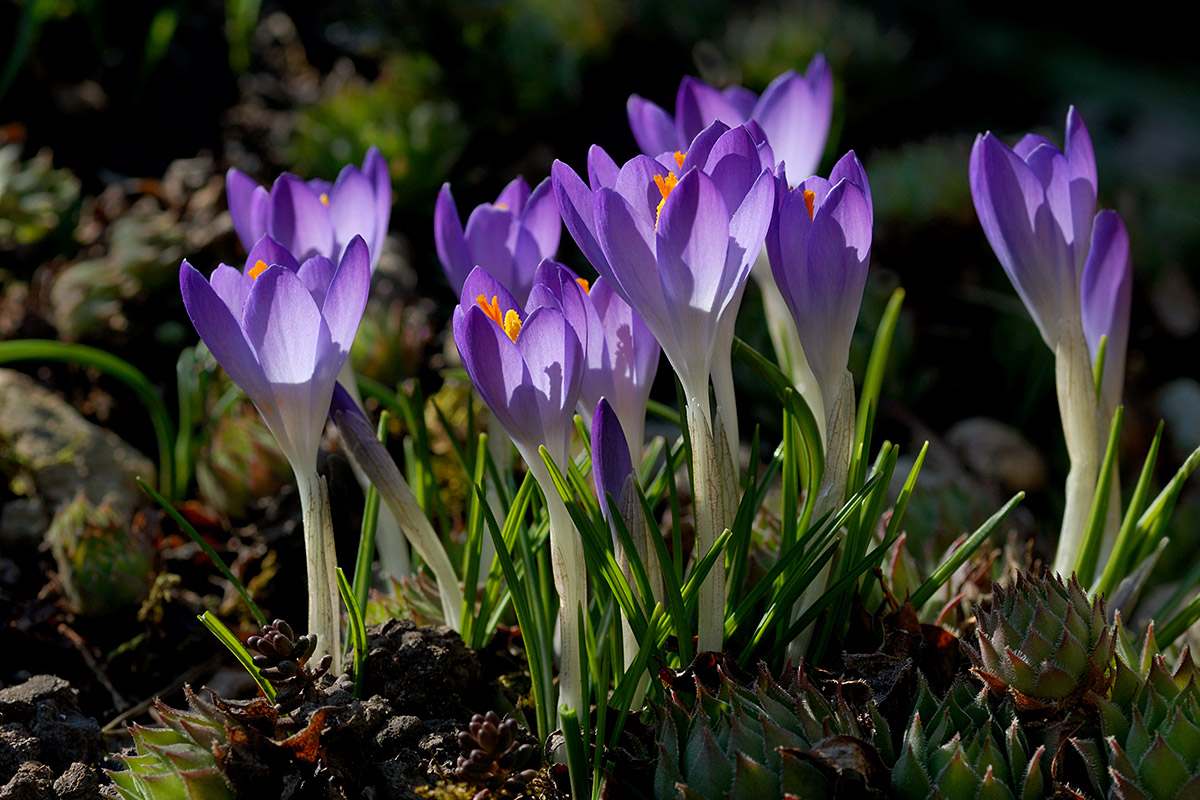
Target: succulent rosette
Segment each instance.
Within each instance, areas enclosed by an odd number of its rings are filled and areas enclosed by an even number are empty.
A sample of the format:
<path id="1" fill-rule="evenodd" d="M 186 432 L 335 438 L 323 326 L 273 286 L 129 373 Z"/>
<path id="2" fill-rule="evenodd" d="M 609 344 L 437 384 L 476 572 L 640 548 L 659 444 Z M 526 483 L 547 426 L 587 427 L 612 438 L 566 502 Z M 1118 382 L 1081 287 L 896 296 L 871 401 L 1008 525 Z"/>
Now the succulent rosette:
<path id="1" fill-rule="evenodd" d="M 249 251 L 266 234 L 302 261 L 317 254 L 338 261 L 355 236 L 361 236 L 369 249 L 371 269 L 377 265 L 389 224 L 391 203 L 391 185 L 387 164 L 379 150 L 371 146 L 361 168 L 346 164 L 333 183 L 317 179 L 306 181 L 289 173 L 279 176 L 269 190 L 241 171 L 231 167 L 226 176 L 227 197 L 235 230 L 244 247 Z"/>
<path id="2" fill-rule="evenodd" d="M 813 175 L 789 190 L 783 175 L 778 176 L 777 203 L 766 240 L 766 250 L 774 279 L 792 314 L 805 357 L 819 387 L 824 413 L 828 413 L 836 399 L 848 361 L 851 341 L 865 287 L 872 240 L 873 208 L 868 178 L 853 150 L 839 159 L 827 179 Z"/>
<path id="3" fill-rule="evenodd" d="M 760 96 L 740 86 L 733 86 L 720 90 L 694 77 L 684 77 L 677 92 L 674 116 L 656 104 L 635 94 L 627 101 L 627 115 L 635 140 L 643 153 L 652 156 L 686 149 L 695 137 L 715 120 L 733 127 L 752 120 L 761 126 L 777 158 L 784 161 L 793 180 L 811 174 L 817 167 L 827 139 L 832 116 L 833 90 L 832 73 L 819 53 L 812 60 L 803 74 L 788 70 L 776 77 Z"/>
<path id="4" fill-rule="evenodd" d="M 986 800 L 990 798 L 1012 798 L 1016 800 L 1039 800 L 1049 795 L 1048 762 L 1044 746 L 1031 747 L 1017 721 L 998 719 L 989 705 L 986 690 L 977 693 L 963 680 L 957 680 L 940 703 L 933 697 L 922 677 L 915 708 L 902 742 L 900 755 L 892 772 L 892 789 L 898 800 Z"/>
<path id="5" fill-rule="evenodd" d="M 508 183 L 494 202 L 479 205 L 471 213 L 464 228 L 448 183 L 444 184 L 437 197 L 434 215 L 434 230 L 436 249 L 447 278 L 456 293 L 461 294 L 467 277 L 474 267 L 480 266 L 504 287 L 523 305 L 534 282 L 534 272 L 543 259 L 555 257 L 562 229 L 549 178 L 532 190 L 522 176 Z"/>
<path id="6" fill-rule="evenodd" d="M 1090 601 L 1074 575 L 1065 583 L 1056 576 L 1020 573 L 1011 589 L 994 584 L 991 611 L 977 610 L 978 648 L 966 647 L 976 673 L 994 693 L 1011 696 L 1019 710 L 1038 711 L 1090 703 L 1107 692 L 1114 679 L 1115 637 L 1107 624 L 1103 597 Z"/>
<path id="7" fill-rule="evenodd" d="M 1069 742 L 1086 766 L 1093 788 L 1103 796 L 1117 800 L 1157 800 L 1196 796 L 1200 790 L 1200 674 L 1185 644 L 1175 671 L 1170 670 L 1161 654 L 1146 653 L 1149 660 L 1145 676 L 1141 676 L 1118 663 L 1118 676 L 1110 695 L 1099 702 L 1101 739 L 1073 738 Z"/>

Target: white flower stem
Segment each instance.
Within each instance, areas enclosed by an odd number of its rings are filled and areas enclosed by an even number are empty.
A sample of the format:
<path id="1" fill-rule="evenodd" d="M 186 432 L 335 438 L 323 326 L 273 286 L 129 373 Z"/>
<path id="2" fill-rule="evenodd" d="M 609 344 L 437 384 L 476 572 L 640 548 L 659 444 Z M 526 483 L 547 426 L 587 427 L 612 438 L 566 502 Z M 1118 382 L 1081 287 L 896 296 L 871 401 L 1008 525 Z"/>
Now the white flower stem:
<path id="1" fill-rule="evenodd" d="M 338 596 L 334 588 L 336 584 L 336 562 L 332 518 L 325 479 L 312 471 L 298 470 L 296 476 L 302 511 L 303 531 L 306 555 L 309 602 L 308 632 L 318 637 L 313 659 L 319 660 L 326 652 L 333 655 L 332 674 L 340 674 L 342 670 L 339 620 L 340 608 Z"/>
<path id="2" fill-rule="evenodd" d="M 694 559 L 702 558 L 711 548 L 723 531 L 732 524 L 735 506 L 731 505 L 728 483 L 731 478 L 736 491 L 736 478 L 724 434 L 718 431 L 721 442 L 716 441 L 711 427 L 706 405 L 693 398 L 688 400 L 687 421 L 693 456 L 695 535 Z M 723 647 L 725 595 L 725 560 L 720 557 L 699 589 L 698 615 L 698 647 L 700 651 L 719 650 Z"/>
<path id="3" fill-rule="evenodd" d="M 845 493 L 856 426 L 854 385 L 851 373 L 847 370 L 844 374 L 837 399 L 832 404 L 831 417 L 828 422 L 829 440 L 825 444 L 825 465 L 811 517 L 817 520 L 826 513 L 841 507 Z M 816 577 L 805 590 L 793 608 L 791 618 L 793 622 L 815 604 L 827 588 L 830 571 L 835 558 L 826 561 Z M 803 657 L 811 640 L 814 626 L 808 625 L 788 646 L 788 657 L 796 661 Z"/>
<path id="4" fill-rule="evenodd" d="M 551 478 L 549 472 L 539 458 L 526 457 L 527 463 L 544 495 L 549 515 L 550 547 L 553 578 L 559 598 L 559 622 L 560 640 L 559 667 L 559 701 L 555 708 L 565 705 L 583 715 L 585 699 L 582 669 L 582 631 L 578 628 L 581 611 L 585 613 L 586 591 L 586 567 L 581 542 L 570 515 Z"/>
<path id="5" fill-rule="evenodd" d="M 648 536 L 653 535 L 648 531 L 644 512 L 636 490 L 636 478 L 631 474 L 626 480 L 616 501 L 622 519 L 626 526 L 650 583 L 651 596 L 645 604 L 651 608 L 658 603 L 662 603 L 664 592 L 660 576 L 661 572 L 656 548 L 650 546 Z M 627 671 L 636 659 L 641 645 L 627 619 L 622 615 L 622 634 L 624 665 Z M 644 670 L 630 703 L 630 710 L 636 711 L 641 708 L 649 684 L 650 670 Z M 636 587 L 628 557 L 619 541 L 614 541 L 617 561 L 627 581 L 636 593 Z"/>
<path id="6" fill-rule="evenodd" d="M 1098 407 L 1091 361 L 1079 321 L 1067 319 L 1060 323 L 1055 351 L 1057 393 L 1065 440 L 1071 464 L 1065 487 L 1066 500 L 1061 532 L 1053 566 L 1053 571 L 1066 577 L 1071 573 L 1085 534 L 1101 458 Z"/>

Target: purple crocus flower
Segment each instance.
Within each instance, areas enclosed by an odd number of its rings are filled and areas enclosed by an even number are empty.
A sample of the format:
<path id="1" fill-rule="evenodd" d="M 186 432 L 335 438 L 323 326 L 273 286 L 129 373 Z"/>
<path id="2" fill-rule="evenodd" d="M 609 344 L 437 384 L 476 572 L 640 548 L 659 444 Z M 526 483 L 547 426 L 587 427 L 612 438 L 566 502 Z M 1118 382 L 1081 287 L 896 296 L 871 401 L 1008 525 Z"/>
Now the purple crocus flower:
<path id="1" fill-rule="evenodd" d="M 824 414 L 828 414 L 838 393 L 848 361 L 849 349 L 864 290 L 872 240 L 873 207 L 867 175 L 852 150 L 836 163 L 828 179 L 813 175 L 789 191 L 780 175 L 776 207 L 765 243 L 773 276 L 792 314 L 804 354 L 820 388 Z"/>
<path id="2" fill-rule="evenodd" d="M 448 280 L 456 293 L 461 294 L 464 282 L 474 266 L 481 266 L 512 293 L 523 306 L 531 288 L 535 269 L 543 259 L 555 257 L 561 234 L 561 225 L 548 178 L 531 191 L 524 178 L 518 177 L 506 186 L 495 202 L 478 206 L 472 212 L 464 229 L 448 183 L 443 185 L 435 204 L 434 227 L 436 249 Z"/>
<path id="3" fill-rule="evenodd" d="M 322 180 L 305 181 L 287 172 L 276 180 L 269 191 L 241 171 L 231 167 L 226 176 L 227 197 L 234 228 L 247 251 L 266 233 L 301 260 L 318 255 L 338 260 L 354 236 L 361 236 L 369 249 L 372 270 L 377 265 L 389 225 L 391 202 L 390 177 L 386 163 L 377 147 L 370 147 L 361 170 L 353 165 L 345 165 L 333 184 Z"/>
<path id="4" fill-rule="evenodd" d="M 1119 215 L 1112 210 L 1103 210 L 1096 215 L 1092 231 L 1091 244 L 1081 280 L 1081 321 L 1086 342 L 1093 361 L 1098 357 L 1101 337 L 1106 337 L 1105 360 L 1100 396 L 1105 419 L 1109 418 L 1120 402 L 1123 386 L 1130 318 L 1132 275 L 1128 234 Z"/>
<path id="5" fill-rule="evenodd" d="M 1067 114 L 1065 153 L 1060 151 L 1040 135 L 1028 134 L 1011 149 L 990 133 L 977 137 L 970 157 L 970 189 L 981 225 L 1004 270 L 1029 311 L 1048 346 L 1054 349 L 1059 336 L 1058 327 L 1064 320 L 1079 320 L 1081 279 L 1089 253 L 1096 206 L 1097 180 L 1094 153 L 1088 131 L 1074 106 Z"/>
<path id="6" fill-rule="evenodd" d="M 634 137 L 643 153 L 653 156 L 666 152 L 683 151 L 702 130 L 717 120 L 731 127 L 753 120 L 762 127 L 776 156 L 784 161 L 793 180 L 811 174 L 817 167 L 828 135 L 832 114 L 833 88 L 832 74 L 821 54 L 813 58 L 804 75 L 790 69 L 776 77 L 760 97 L 740 86 L 732 86 L 722 91 L 696 78 L 685 76 L 678 89 L 674 118 L 657 104 L 633 94 L 627 102 L 627 114 Z"/>
<path id="7" fill-rule="evenodd" d="M 542 306 L 524 313 L 512 294 L 481 267 L 474 268 L 463 283 L 462 301 L 453 314 L 453 332 L 464 366 L 482 398 L 511 437 L 524 459 L 536 472 L 541 463 L 537 449 L 544 444 L 557 463 L 565 468 L 573 416 L 583 373 L 583 353 L 578 337 L 559 309 Z"/>
<path id="8" fill-rule="evenodd" d="M 556 160 L 552 170 L 555 194 L 565 223 L 578 245 L 607 283 L 640 315 L 669 358 L 690 398 L 700 399 L 707 410 L 707 387 L 715 342 L 721 327 L 722 315 L 739 295 L 766 234 L 775 192 L 771 171 L 763 168 L 758 139 L 745 125 L 730 129 L 717 121 L 696 138 L 686 155 L 676 154 L 669 165 L 643 155 L 626 162 L 614 177 L 600 169 L 589 169 L 594 186 L 590 189 L 568 165 Z M 611 161 L 594 147 L 588 165 Z"/>
<path id="9" fill-rule="evenodd" d="M 180 285 L 187 313 L 216 360 L 252 400 L 297 473 L 315 474 L 317 451 L 337 375 L 347 356 L 365 308 L 369 287 L 370 273 L 368 248 L 360 235 L 350 240 L 338 266 L 323 256 L 314 256 L 301 264 L 280 244 L 265 236 L 252 248 L 244 271 L 221 264 L 208 281 L 185 260 L 180 268 Z"/>
<path id="10" fill-rule="evenodd" d="M 584 371 L 577 409 L 585 419 L 591 415 L 601 397 L 606 397 L 626 424 L 628 451 L 640 458 L 643 445 L 645 414 L 661 351 L 657 341 L 642 320 L 602 277 L 590 283 L 559 263 L 547 260 L 540 265 L 535 276 L 535 286 L 530 296 L 529 308 L 548 304 L 561 310 L 579 337 L 584 356 Z"/>

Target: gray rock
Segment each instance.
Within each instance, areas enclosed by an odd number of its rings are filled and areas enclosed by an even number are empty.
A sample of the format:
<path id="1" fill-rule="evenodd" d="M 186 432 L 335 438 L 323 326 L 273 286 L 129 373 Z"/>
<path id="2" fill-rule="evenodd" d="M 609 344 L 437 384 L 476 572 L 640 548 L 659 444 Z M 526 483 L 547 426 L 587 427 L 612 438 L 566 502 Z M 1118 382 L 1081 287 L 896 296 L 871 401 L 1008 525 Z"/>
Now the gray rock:
<path id="1" fill-rule="evenodd" d="M 54 789 L 58 796 L 58 800 L 92 800 L 100 795 L 100 786 L 107 782 L 102 780 L 99 772 L 96 767 L 80 762 L 73 762 L 54 783 Z"/>
<path id="2" fill-rule="evenodd" d="M 39 741 L 42 760 L 57 773 L 65 769 L 74 761 L 92 762 L 99 758 L 102 748 L 100 727 L 96 720 L 79 713 L 75 692 L 65 680 L 52 675 L 36 675 L 24 683 L 0 690 L 0 713 L 6 722 L 20 725 Z"/>
<path id="3" fill-rule="evenodd" d="M 117 512 L 128 519 L 143 497 L 135 481 L 136 476 L 153 483 L 155 479 L 155 466 L 148 458 L 112 433 L 91 423 L 66 402 L 22 373 L 0 368 L 0 466 L 9 471 L 8 480 L 26 484 L 20 493 L 36 499 L 23 503 L 7 503 L 0 511 L 0 552 L 28 546 L 29 530 L 44 530 L 55 510 L 82 490 L 92 504 L 99 504 L 108 496 Z M 36 525 L 38 514 L 44 514 L 44 524 Z"/>
<path id="4" fill-rule="evenodd" d="M 49 768 L 44 765 L 33 762 L 27 762 L 22 764 L 14 776 L 0 790 L 0 800 L 58 800 L 53 784 L 53 775 Z"/>

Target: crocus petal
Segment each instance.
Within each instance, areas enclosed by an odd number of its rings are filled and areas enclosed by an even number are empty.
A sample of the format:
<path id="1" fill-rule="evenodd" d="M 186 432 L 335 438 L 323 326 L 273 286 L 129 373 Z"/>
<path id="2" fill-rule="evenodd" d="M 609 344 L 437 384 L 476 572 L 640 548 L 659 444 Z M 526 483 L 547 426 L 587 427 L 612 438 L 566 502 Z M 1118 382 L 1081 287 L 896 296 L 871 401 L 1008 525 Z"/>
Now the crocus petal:
<path id="1" fill-rule="evenodd" d="M 274 384 L 307 384 L 312 382 L 318 359 L 319 348 L 329 342 L 328 329 L 322 337 L 320 332 L 325 325 L 315 301 L 296 273 L 276 266 L 265 271 L 256 278 L 248 299 L 243 324 L 247 338 L 257 353 L 267 379 Z"/>
<path id="2" fill-rule="evenodd" d="M 607 399 L 601 398 L 595 406 L 591 429 L 592 470 L 597 496 L 603 516 L 607 521 L 609 514 L 606 493 L 611 494 L 614 501 L 618 501 L 625 481 L 633 470 L 632 463 L 624 432 L 617 414 Z"/>
<path id="3" fill-rule="evenodd" d="M 522 307 L 510 291 L 484 268 L 476 267 L 471 270 L 464 282 L 460 298 L 460 302 L 463 308 L 478 305 L 477 299 L 482 296 L 489 304 L 492 298 L 496 298 L 501 319 L 511 310 L 521 311 Z"/>
<path id="4" fill-rule="evenodd" d="M 265 231 L 268 194 L 266 190 L 250 177 L 235 168 L 230 168 L 226 175 L 226 189 L 231 218 L 236 232 L 244 248 L 249 250 Z"/>
<path id="5" fill-rule="evenodd" d="M 386 161 L 377 147 L 371 146 L 368 151 L 363 163 L 363 172 L 373 184 L 375 201 L 375 238 L 367 242 L 372 259 L 372 267 L 377 264 L 390 226 L 391 202 L 392 202 L 390 174 Z"/>
<path id="6" fill-rule="evenodd" d="M 582 376 L 582 353 L 579 341 L 574 331 L 562 315 L 548 308 L 540 308 L 531 312 L 524 322 L 516 343 L 536 391 L 539 413 L 548 439 L 555 435 L 566 438 L 560 431 L 573 414 Z"/>
<path id="7" fill-rule="evenodd" d="M 1057 321 L 1070 312 L 1071 305 L 1079 300 L 1063 298 L 1061 271 L 1043 244 L 1052 234 L 1053 220 L 1045 204 L 1045 194 L 1040 181 L 1023 161 L 991 135 L 987 134 L 977 138 L 971 154 L 970 179 L 973 199 L 981 225 L 997 257 L 1032 316 L 1047 344 L 1052 347 L 1057 340 Z M 1063 249 L 1051 245 L 1048 249 L 1054 253 Z M 1037 227 L 1042 228 L 1041 241 L 1035 233 Z"/>
<path id="8" fill-rule="evenodd" d="M 545 258 L 553 258 L 557 252 L 562 232 L 562 225 L 550 178 L 545 178 L 530 194 L 521 216 L 521 224 L 532 236 L 537 245 L 537 257 L 535 264 Z"/>
<path id="9" fill-rule="evenodd" d="M 238 321 L 224 301 L 198 271 L 185 260 L 180 267 L 180 287 L 186 311 L 198 333 L 216 360 L 235 382 L 251 397 L 269 395 L 269 387 L 257 357 L 243 333 Z"/>
<path id="10" fill-rule="evenodd" d="M 331 253 L 334 245 L 333 227 L 328 209 L 317 194 L 303 181 L 293 175 L 285 174 L 276 181 L 272 188 L 266 214 L 266 227 L 271 236 L 290 250 L 299 259 L 305 259 L 313 255 Z"/>
<path id="11" fill-rule="evenodd" d="M 653 225 L 657 217 L 659 205 L 662 201 L 662 195 L 654 179 L 656 175 L 664 179 L 673 170 L 650 157 L 639 155 L 624 164 L 620 169 L 614 188 L 647 223 Z M 679 170 L 676 175 L 683 174 Z"/>
<path id="12" fill-rule="evenodd" d="M 720 120 L 715 120 L 697 135 L 687 146 L 684 163 L 676 169 L 670 164 L 666 165 L 678 175 L 694 167 L 703 168 L 708 162 L 712 149 L 731 128 Z"/>
<path id="13" fill-rule="evenodd" d="M 235 319 L 240 321 L 249 292 L 254 280 L 239 270 L 221 263 L 211 275 L 210 282 L 213 291 L 219 296 Z"/>
<path id="14" fill-rule="evenodd" d="M 717 89 L 698 79 L 688 76 L 683 79 L 678 90 L 676 104 L 676 126 L 682 141 L 689 142 L 716 119 L 730 127 L 734 127 L 745 121 L 745 117 L 734 104 Z"/>
<path id="15" fill-rule="evenodd" d="M 515 215 L 519 215 L 523 212 L 526 203 L 530 196 L 530 188 L 523 176 L 517 176 L 504 187 L 493 205 L 495 205 L 510 211 Z"/>
<path id="16" fill-rule="evenodd" d="M 1107 336 L 1104 375 L 1102 381 L 1102 393 L 1113 407 L 1119 402 L 1123 382 L 1130 316 L 1132 274 L 1128 234 L 1119 215 L 1112 210 L 1103 210 L 1096 215 L 1087 261 L 1083 273 L 1081 287 L 1082 326 L 1093 362 L 1098 354 L 1101 336 Z"/>
<path id="17" fill-rule="evenodd" d="M 742 284 L 748 277 L 754 261 L 763 247 L 775 204 L 776 183 L 773 175 L 764 169 L 746 193 L 740 204 L 733 213 L 729 225 L 729 241 L 726 259 L 725 274 L 734 285 Z"/>
<path id="18" fill-rule="evenodd" d="M 306 261 L 300 268 L 297 274 L 304 286 L 309 291 L 318 307 L 322 306 L 336 270 L 335 264 L 329 259 L 323 256 L 314 256 Z"/>
<path id="19" fill-rule="evenodd" d="M 551 177 L 556 203 L 564 224 L 583 254 L 597 271 L 604 275 L 611 272 L 597 236 L 597 228 L 593 208 L 594 194 L 573 169 L 563 162 L 556 159 L 552 166 Z"/>
<path id="20" fill-rule="evenodd" d="M 465 230 L 466 241 L 474 264 L 483 267 L 517 295 L 517 289 L 512 247 L 515 243 L 516 231 L 516 218 L 512 211 L 495 205 L 480 205 L 473 210 L 469 217 Z M 510 234 L 514 238 L 510 246 Z"/>
<path id="21" fill-rule="evenodd" d="M 434 233 L 436 250 L 448 280 L 456 293 L 460 293 L 463 282 L 474 265 L 472 261 L 471 252 L 466 240 L 461 221 L 448 182 L 442 186 L 437 197 L 434 213 Z"/>
<path id="22" fill-rule="evenodd" d="M 348 244 L 336 271 L 333 275 L 321 305 L 321 312 L 328 326 L 332 341 L 342 355 L 348 353 L 355 337 L 364 312 L 370 289 L 370 258 L 366 244 L 361 236 L 355 236 Z"/>
<path id="23" fill-rule="evenodd" d="M 676 129 L 675 122 L 671 115 L 658 105 L 635 94 L 630 96 L 627 102 L 627 115 L 633 135 L 641 152 L 655 155 L 665 152 L 673 152 L 683 147 Z"/>
<path id="24" fill-rule="evenodd" d="M 256 396 L 247 391 L 289 460 L 297 470 L 314 468 L 320 435 L 329 406 L 334 382 L 344 356 L 339 358 L 331 344 L 329 331 L 312 297 L 295 273 L 278 266 L 269 268 L 256 279 L 247 303 L 243 326 L 247 339 L 258 355 L 269 389 L 265 395 Z"/>
<path id="25" fill-rule="evenodd" d="M 722 95 L 743 121 L 749 118 L 759 98 L 755 92 L 737 85 L 732 85 L 722 90 Z"/>
<path id="26" fill-rule="evenodd" d="M 378 215 L 374 184 L 360 170 L 350 164 L 343 168 L 329 194 L 328 210 L 333 228 L 336 245 L 335 250 L 325 254 L 332 258 L 339 258 L 349 241 L 356 235 L 362 236 L 364 244 L 376 241 L 378 237 L 376 229 Z M 377 261 L 377 253 L 370 251 L 372 262 Z"/>
<path id="27" fill-rule="evenodd" d="M 531 378 L 519 351 L 508 335 L 477 306 L 455 308 L 453 323 L 454 336 L 464 366 L 477 390 L 494 415 L 511 437 L 524 443 L 536 442 L 541 436 L 541 424 Z"/>
<path id="28" fill-rule="evenodd" d="M 604 253 L 603 266 L 592 263 L 612 284 L 633 307 L 641 309 L 648 322 L 651 315 L 662 316 L 668 313 L 658 275 L 658 264 L 655 254 L 655 235 L 652 225 L 645 221 L 615 189 L 600 188 L 595 197 L 595 215 L 599 240 Z"/>
<path id="29" fill-rule="evenodd" d="M 276 265 L 283 266 L 294 272 L 299 270 L 300 264 L 289 250 L 265 233 L 250 249 L 246 261 L 244 271 L 248 274 L 252 272 L 260 261 L 267 266 Z"/>
<path id="30" fill-rule="evenodd" d="M 619 167 L 607 152 L 597 145 L 593 145 L 589 148 L 587 161 L 589 185 L 593 191 L 603 186 L 614 187 L 619 173 Z"/>
<path id="31" fill-rule="evenodd" d="M 830 173 L 829 182 L 831 186 L 842 180 L 846 180 L 856 185 L 862 190 L 873 213 L 873 202 L 868 178 L 864 168 L 853 150 L 850 150 L 837 161 Z"/>
<path id="32" fill-rule="evenodd" d="M 762 165 L 757 145 L 743 126 L 739 126 L 722 135 L 710 150 L 703 169 L 713 180 L 720 192 L 728 209 L 737 209 L 751 187 L 762 172 Z"/>
<path id="33" fill-rule="evenodd" d="M 682 311 L 688 309 L 721 309 L 728 298 L 720 296 L 726 285 L 724 269 L 729 238 L 729 212 L 714 181 L 698 169 L 686 173 L 668 197 L 658 220 L 657 233 L 657 253 L 660 277 L 668 307 Z"/>
<path id="34" fill-rule="evenodd" d="M 789 71 L 775 78 L 764 92 L 751 116 L 760 123 L 771 143 L 775 156 L 785 162 L 789 181 L 794 181 L 815 172 L 824 148 L 832 116 L 832 75 L 824 65 L 824 60 L 819 56 L 814 59 L 805 77 Z"/>

